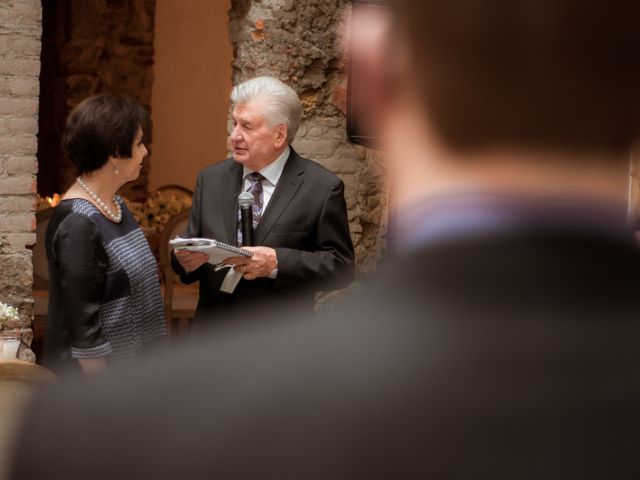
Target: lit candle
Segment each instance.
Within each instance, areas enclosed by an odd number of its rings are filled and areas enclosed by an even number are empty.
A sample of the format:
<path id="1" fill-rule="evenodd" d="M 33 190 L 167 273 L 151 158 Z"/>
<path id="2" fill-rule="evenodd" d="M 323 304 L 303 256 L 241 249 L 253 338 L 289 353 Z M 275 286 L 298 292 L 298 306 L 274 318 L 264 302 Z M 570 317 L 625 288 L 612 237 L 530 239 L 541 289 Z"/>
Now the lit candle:
<path id="1" fill-rule="evenodd" d="M 18 350 L 21 343 L 19 339 L 11 338 L 0 339 L 0 360 L 16 360 Z"/>

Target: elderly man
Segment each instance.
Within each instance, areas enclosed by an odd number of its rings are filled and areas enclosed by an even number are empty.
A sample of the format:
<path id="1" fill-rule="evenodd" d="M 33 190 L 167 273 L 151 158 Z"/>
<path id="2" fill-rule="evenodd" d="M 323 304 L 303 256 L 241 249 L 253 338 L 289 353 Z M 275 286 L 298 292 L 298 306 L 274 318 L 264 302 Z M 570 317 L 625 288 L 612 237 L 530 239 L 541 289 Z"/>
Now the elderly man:
<path id="1" fill-rule="evenodd" d="M 354 252 L 349 233 L 343 182 L 335 175 L 313 161 L 300 157 L 290 145 L 296 135 L 301 119 L 301 106 L 297 94 L 281 81 L 270 77 L 258 77 L 236 86 L 231 93 L 233 125 L 230 140 L 234 157 L 203 169 L 198 175 L 187 236 L 211 238 L 233 245 L 241 239 L 238 211 L 238 193 L 249 190 L 254 196 L 255 247 L 246 247 L 254 253 L 251 259 L 237 258 L 227 259 L 244 276 L 231 295 L 219 290 L 228 270 L 216 270 L 205 254 L 183 250 L 176 251 L 173 266 L 185 284 L 200 280 L 200 293 L 196 321 L 232 319 L 248 307 L 284 300 L 302 302 L 311 310 L 315 291 L 343 287 L 352 281 L 354 270 Z"/>

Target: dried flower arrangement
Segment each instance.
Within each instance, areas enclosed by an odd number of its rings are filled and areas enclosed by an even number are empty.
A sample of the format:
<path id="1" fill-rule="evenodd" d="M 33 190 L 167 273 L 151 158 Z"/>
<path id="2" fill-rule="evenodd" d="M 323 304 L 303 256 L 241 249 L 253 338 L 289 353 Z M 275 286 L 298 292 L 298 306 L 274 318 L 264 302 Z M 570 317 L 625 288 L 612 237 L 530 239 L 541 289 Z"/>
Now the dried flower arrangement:
<path id="1" fill-rule="evenodd" d="M 125 199 L 127 206 L 142 228 L 146 230 L 151 230 L 156 233 L 160 233 L 171 218 L 175 215 L 183 211 L 191 208 L 191 198 L 187 197 L 178 197 L 174 195 L 168 195 L 160 192 L 156 192 L 149 196 L 145 202 L 133 202 Z"/>

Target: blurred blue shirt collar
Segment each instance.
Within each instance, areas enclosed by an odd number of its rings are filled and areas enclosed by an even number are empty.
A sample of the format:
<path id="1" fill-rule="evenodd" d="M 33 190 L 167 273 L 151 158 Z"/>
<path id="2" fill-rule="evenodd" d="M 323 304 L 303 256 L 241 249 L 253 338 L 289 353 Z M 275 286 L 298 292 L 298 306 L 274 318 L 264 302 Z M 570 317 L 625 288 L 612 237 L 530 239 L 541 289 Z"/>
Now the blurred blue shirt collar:
<path id="1" fill-rule="evenodd" d="M 509 233 L 520 230 L 545 229 L 561 230 L 630 238 L 631 228 L 628 223 L 626 205 L 615 203 L 608 203 L 588 197 L 562 197 L 544 198 L 488 193 L 472 193 L 428 198 L 394 215 L 390 222 L 390 240 L 396 253 L 408 253 L 425 246 L 472 236 Z"/>

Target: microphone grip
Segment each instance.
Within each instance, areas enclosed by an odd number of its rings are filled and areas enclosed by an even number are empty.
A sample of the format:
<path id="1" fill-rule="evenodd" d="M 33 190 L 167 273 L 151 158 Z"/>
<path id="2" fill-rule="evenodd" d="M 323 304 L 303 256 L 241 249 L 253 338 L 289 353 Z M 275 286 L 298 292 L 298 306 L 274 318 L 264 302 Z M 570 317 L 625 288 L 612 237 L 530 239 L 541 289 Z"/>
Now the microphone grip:
<path id="1" fill-rule="evenodd" d="M 249 206 L 240 206 L 241 220 L 242 246 L 254 246 L 253 229 L 253 217 L 252 208 Z"/>

